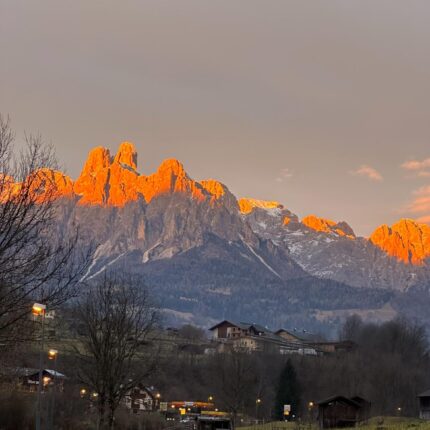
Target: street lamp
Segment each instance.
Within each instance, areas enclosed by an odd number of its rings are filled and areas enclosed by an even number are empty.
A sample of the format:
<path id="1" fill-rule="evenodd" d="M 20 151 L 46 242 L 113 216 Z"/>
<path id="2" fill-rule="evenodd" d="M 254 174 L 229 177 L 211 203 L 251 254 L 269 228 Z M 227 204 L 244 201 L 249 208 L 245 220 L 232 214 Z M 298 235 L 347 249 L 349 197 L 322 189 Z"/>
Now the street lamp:
<path id="1" fill-rule="evenodd" d="M 43 365 L 43 360 L 44 338 L 44 328 L 46 309 L 46 305 L 38 303 L 34 303 L 32 307 L 32 312 L 36 317 L 40 317 L 42 318 L 41 322 L 42 326 L 41 340 L 39 354 L 39 372 L 38 379 L 37 398 L 36 421 L 36 430 L 40 430 L 41 422 L 41 398 Z"/>
<path id="2" fill-rule="evenodd" d="M 211 394 L 208 398 L 208 401 L 211 402 L 215 399 L 213 397 Z"/>
<path id="3" fill-rule="evenodd" d="M 56 393 L 56 379 L 55 379 L 57 375 L 57 364 L 58 350 L 52 348 L 48 350 L 48 359 L 54 361 L 53 366 L 53 370 L 54 372 L 52 380 L 52 406 L 50 410 L 49 424 L 49 428 L 53 430 L 54 416 L 55 407 Z"/>
<path id="4" fill-rule="evenodd" d="M 54 360 L 54 364 L 56 359 L 57 358 L 58 352 L 58 351 L 54 349 L 49 349 L 48 354 L 48 359 L 53 360 Z"/>
<path id="5" fill-rule="evenodd" d="M 261 399 L 259 398 L 257 398 L 256 401 L 256 410 L 255 413 L 257 422 L 258 420 L 258 407 L 261 403 Z"/>

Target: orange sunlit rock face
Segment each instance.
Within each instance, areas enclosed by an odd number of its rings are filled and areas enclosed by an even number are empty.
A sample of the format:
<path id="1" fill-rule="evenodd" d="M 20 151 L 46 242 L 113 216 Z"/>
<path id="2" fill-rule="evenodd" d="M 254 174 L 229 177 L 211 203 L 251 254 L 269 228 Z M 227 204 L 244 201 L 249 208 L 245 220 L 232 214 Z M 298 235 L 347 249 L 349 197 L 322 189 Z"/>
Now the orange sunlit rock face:
<path id="1" fill-rule="evenodd" d="M 148 176 L 137 174 L 137 153 L 133 144 L 129 142 L 122 142 L 114 158 L 107 149 L 99 146 L 91 151 L 80 175 L 74 185 L 74 192 L 80 196 L 79 205 L 110 205 L 120 207 L 127 203 L 142 198 L 149 203 L 153 198 L 162 194 L 176 192 L 189 194 L 192 198 L 202 201 L 212 196 L 211 191 L 206 191 L 205 187 L 189 178 L 180 162 L 174 159 L 166 160 L 160 165 L 156 173 Z M 219 190 L 215 190 L 216 186 L 212 184 L 213 191 L 219 194 Z"/>
<path id="2" fill-rule="evenodd" d="M 314 215 L 309 215 L 302 219 L 302 223 L 308 227 L 316 231 L 328 233 L 332 231 L 332 227 L 336 225 L 336 222 L 333 221 L 328 219 L 320 218 Z"/>
<path id="3" fill-rule="evenodd" d="M 80 175 L 74 185 L 74 192 L 81 197 L 78 203 L 83 205 L 87 204 L 90 205 L 105 204 L 107 201 L 107 188 L 109 173 L 109 168 L 111 160 L 110 153 L 108 149 L 101 147 L 97 147 L 90 151 L 86 162 Z"/>
<path id="4" fill-rule="evenodd" d="M 188 177 L 181 163 L 177 160 L 173 159 L 169 159 L 162 162 L 156 173 L 146 177 L 140 175 L 138 183 L 139 190 L 143 195 L 146 201 L 149 202 L 156 196 L 167 193 L 178 192 L 190 194 L 192 197 L 200 201 L 205 199 L 206 195 L 202 186 Z"/>
<path id="5" fill-rule="evenodd" d="M 346 237 L 350 239 L 354 239 L 355 235 L 350 226 L 343 222 L 338 223 L 332 220 L 321 218 L 314 215 L 309 215 L 302 219 L 302 223 L 309 228 L 315 231 L 320 232 L 329 233 L 333 233 L 337 235 Z"/>
<path id="6" fill-rule="evenodd" d="M 370 237 L 369 240 L 388 254 L 407 264 L 421 265 L 426 258 L 430 257 L 430 227 L 426 224 L 422 224 L 410 219 L 403 219 L 391 226 L 383 225 L 377 228 Z"/>
<path id="7" fill-rule="evenodd" d="M 241 213 L 248 214 L 252 212 L 255 208 L 268 209 L 282 208 L 283 206 L 278 202 L 274 201 L 270 201 L 260 200 L 248 198 L 241 198 L 238 202 Z"/>
<path id="8" fill-rule="evenodd" d="M 122 142 L 115 157 L 114 162 L 122 165 L 123 166 L 127 166 L 134 170 L 138 169 L 137 168 L 137 153 L 133 144 L 129 142 Z"/>
<path id="9" fill-rule="evenodd" d="M 0 178 L 0 190 L 1 188 L 0 202 L 17 199 L 21 201 L 41 203 L 57 199 L 61 197 L 69 197 L 74 195 L 73 188 L 73 182 L 70 177 L 56 170 L 45 168 L 41 168 L 31 174 L 22 182 L 14 182 L 10 176 L 4 176 Z"/>
<path id="10" fill-rule="evenodd" d="M 212 195 L 212 199 L 214 200 L 218 200 L 222 198 L 225 194 L 226 190 L 224 185 L 218 181 L 211 179 L 207 180 L 204 180 L 200 182 L 200 183 L 204 189 Z"/>
<path id="11" fill-rule="evenodd" d="M 53 169 L 42 168 L 35 172 L 33 178 L 30 179 L 31 181 L 30 189 L 37 195 L 37 200 L 44 201 L 65 196 L 73 196 L 73 182 L 70 177 L 58 171 L 52 170 Z"/>
<path id="12" fill-rule="evenodd" d="M 285 217 L 283 221 L 283 225 L 286 226 L 289 224 L 290 224 L 291 220 L 291 218 L 287 217 Z"/>

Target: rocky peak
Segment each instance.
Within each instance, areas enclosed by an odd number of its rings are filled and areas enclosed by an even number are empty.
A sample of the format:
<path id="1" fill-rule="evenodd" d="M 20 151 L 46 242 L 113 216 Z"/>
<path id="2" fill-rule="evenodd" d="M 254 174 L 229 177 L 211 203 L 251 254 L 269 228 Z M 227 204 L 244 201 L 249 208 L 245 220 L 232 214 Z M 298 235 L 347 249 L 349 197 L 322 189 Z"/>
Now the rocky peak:
<path id="1" fill-rule="evenodd" d="M 74 192 L 80 196 L 79 205 L 105 205 L 122 206 L 129 201 L 136 200 L 138 196 L 136 188 L 137 174 L 135 171 L 136 165 L 136 152 L 132 143 L 124 142 L 120 147 L 113 161 L 108 149 L 102 147 L 98 147 L 90 151 L 87 160 L 81 173 L 74 185 Z"/>
<path id="2" fill-rule="evenodd" d="M 70 177 L 58 171 L 47 168 L 41 168 L 31 174 L 27 179 L 26 185 L 38 202 L 44 202 L 65 196 L 69 196 L 73 195 L 73 182 Z M 15 184 L 15 191 L 19 190 L 22 184 Z"/>
<path id="3" fill-rule="evenodd" d="M 218 181 L 211 179 L 207 180 L 204 180 L 200 182 L 203 188 L 207 191 L 212 195 L 214 200 L 218 200 L 222 198 L 226 193 L 226 186 Z"/>
<path id="4" fill-rule="evenodd" d="M 198 200 L 204 200 L 207 195 L 203 187 L 188 176 L 182 164 L 177 159 L 169 159 L 162 162 L 157 171 L 157 172 L 147 177 L 141 176 L 139 180 L 139 189 L 144 196 L 146 201 L 150 202 L 155 196 L 168 193 L 176 192 L 187 193 Z"/>
<path id="5" fill-rule="evenodd" d="M 419 223 L 410 219 L 401 219 L 390 227 L 386 225 L 382 225 L 373 232 L 369 239 L 372 243 L 384 251 L 389 255 L 407 264 L 421 265 L 426 258 L 430 257 L 430 227 L 426 224 Z"/>
<path id="6" fill-rule="evenodd" d="M 335 234 L 339 236 L 345 236 L 349 238 L 354 238 L 355 235 L 351 227 L 345 222 L 336 222 L 332 220 L 318 217 L 315 215 L 309 215 L 304 217 L 301 222 L 307 227 L 315 231 L 320 232 L 331 234 Z"/>
<path id="7" fill-rule="evenodd" d="M 111 162 L 111 158 L 109 149 L 100 146 L 91 150 L 89 153 L 80 176 L 81 177 L 89 175 L 93 176 L 97 174 L 101 170 L 109 167 Z"/>
<path id="8" fill-rule="evenodd" d="M 257 208 L 269 210 L 270 209 L 282 209 L 283 205 L 276 201 L 272 201 L 260 200 L 249 198 L 242 198 L 238 200 L 240 211 L 244 214 L 250 214 L 253 210 Z"/>
<path id="9" fill-rule="evenodd" d="M 121 164 L 123 166 L 127 166 L 134 170 L 138 169 L 137 168 L 137 153 L 134 146 L 132 142 L 122 142 L 120 145 L 115 157 L 114 162 Z"/>

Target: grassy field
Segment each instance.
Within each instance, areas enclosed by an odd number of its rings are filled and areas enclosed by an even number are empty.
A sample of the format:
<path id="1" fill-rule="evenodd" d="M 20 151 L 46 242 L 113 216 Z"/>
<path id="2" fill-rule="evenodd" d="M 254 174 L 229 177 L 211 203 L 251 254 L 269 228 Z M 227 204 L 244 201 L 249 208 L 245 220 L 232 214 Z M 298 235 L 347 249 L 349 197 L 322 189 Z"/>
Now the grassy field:
<path id="1" fill-rule="evenodd" d="M 407 430 L 405 429 L 414 430 L 430 430 L 430 421 L 425 421 L 413 418 L 393 417 L 373 417 L 368 423 L 360 425 L 357 427 L 363 430 Z M 305 429 L 313 430 L 317 430 L 319 426 L 315 423 L 311 424 L 310 423 L 288 422 L 272 422 L 266 424 L 244 427 L 240 427 L 240 430 L 307 430 Z"/>

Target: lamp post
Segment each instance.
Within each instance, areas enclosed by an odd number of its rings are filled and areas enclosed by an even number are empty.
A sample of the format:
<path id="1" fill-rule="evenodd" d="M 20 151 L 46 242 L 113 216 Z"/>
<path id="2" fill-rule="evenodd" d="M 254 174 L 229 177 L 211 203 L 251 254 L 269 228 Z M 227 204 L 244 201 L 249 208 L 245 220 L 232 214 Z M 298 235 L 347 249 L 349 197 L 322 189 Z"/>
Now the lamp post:
<path id="1" fill-rule="evenodd" d="M 54 422 L 55 403 L 56 395 L 56 385 L 57 363 L 58 351 L 54 349 L 49 349 L 48 354 L 48 358 L 49 360 L 53 360 L 53 370 L 54 372 L 53 377 L 52 398 L 52 403 L 50 413 L 50 419 L 49 428 L 52 429 L 54 428 L 53 422 Z"/>
<path id="2" fill-rule="evenodd" d="M 258 408 L 261 403 L 261 399 L 259 398 L 257 398 L 256 401 L 256 412 L 255 410 L 256 414 L 255 412 L 257 423 L 258 421 Z"/>
<path id="3" fill-rule="evenodd" d="M 39 354 L 39 373 L 38 380 L 37 397 L 36 420 L 36 430 L 40 430 L 41 426 L 41 395 L 42 387 L 43 379 L 42 381 L 43 367 L 43 360 L 44 338 L 44 325 L 45 321 L 46 305 L 38 303 L 34 303 L 32 308 L 32 312 L 36 317 L 40 316 L 42 318 L 41 323 L 42 330 L 41 334 L 41 338 Z"/>
<path id="4" fill-rule="evenodd" d="M 309 401 L 308 404 L 309 420 L 309 428 L 311 428 L 311 424 L 313 419 L 313 411 L 314 405 L 315 405 L 313 401 Z"/>

